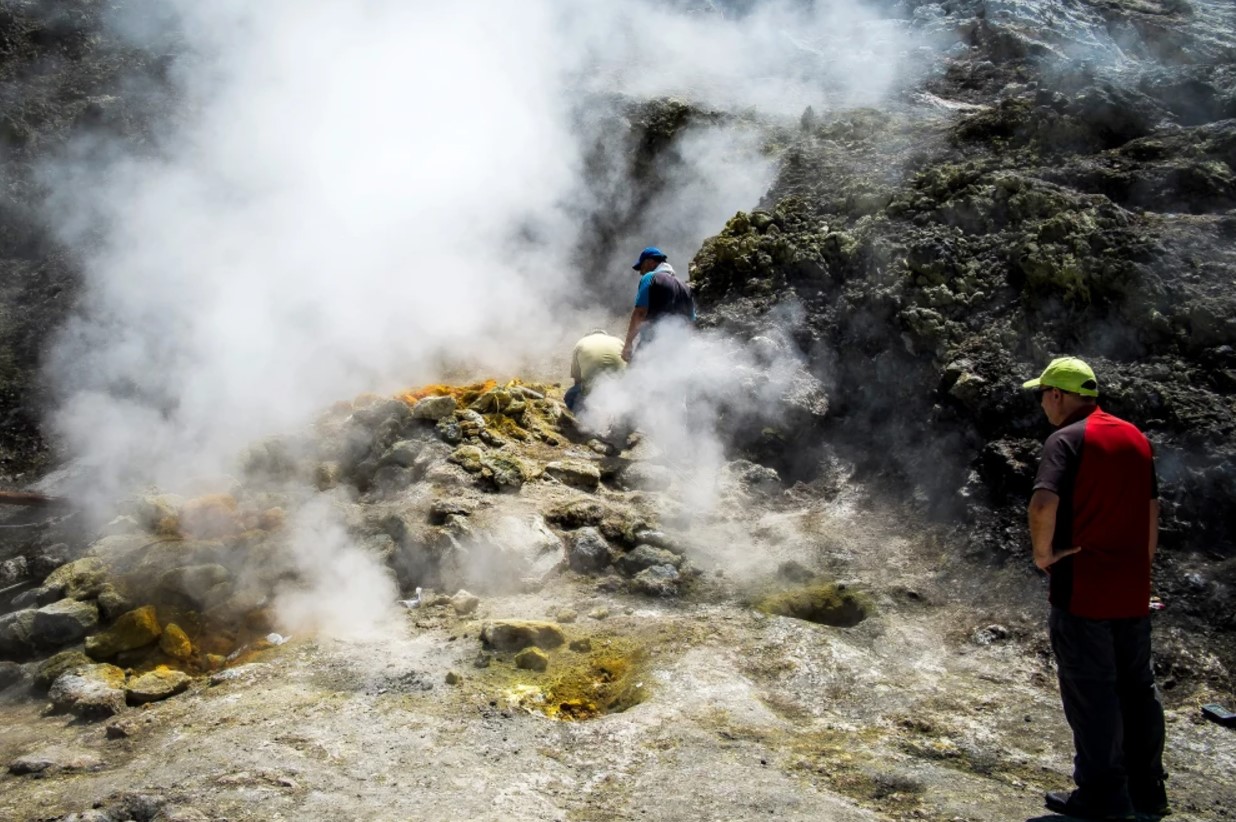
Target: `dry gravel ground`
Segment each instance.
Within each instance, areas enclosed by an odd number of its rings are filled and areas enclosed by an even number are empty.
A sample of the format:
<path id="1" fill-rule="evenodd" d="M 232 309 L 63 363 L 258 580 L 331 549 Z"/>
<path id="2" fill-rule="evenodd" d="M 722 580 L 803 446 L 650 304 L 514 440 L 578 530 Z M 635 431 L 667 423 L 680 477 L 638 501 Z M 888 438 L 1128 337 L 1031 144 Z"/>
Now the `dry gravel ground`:
<path id="1" fill-rule="evenodd" d="M 537 593 L 484 598 L 478 612 L 462 618 L 443 606 L 398 612 L 389 636 L 358 641 L 301 636 L 177 697 L 92 724 L 46 713 L 43 705 L 10 690 L 0 705 L 0 763 L 51 763 L 36 774 L 0 775 L 0 819 L 51 819 L 96 808 L 110 819 L 325 819 L 680 820 L 775 818 L 789 820 L 995 820 L 1054 818 L 1040 810 L 1043 790 L 1067 788 L 1071 753 L 1040 621 L 1045 607 L 1033 582 L 1019 570 L 969 576 L 984 592 L 973 596 L 936 541 L 888 537 L 889 514 L 835 506 L 766 513 L 754 523 L 760 549 L 825 568 L 871 594 L 877 612 L 852 629 L 761 614 L 748 605 L 732 570 L 719 578 L 711 567 L 704 583 L 685 601 L 656 600 L 600 591 L 592 579 L 563 574 Z M 632 691 L 640 701 L 625 711 L 577 722 L 550 719 L 535 709 L 536 688 L 569 662 L 568 646 L 552 651 L 548 673 L 517 670 L 501 654 L 485 669 L 474 667 L 481 621 L 496 618 L 547 618 L 565 606 L 579 615 L 561 626 L 568 640 L 589 639 L 595 652 L 611 648 L 633 664 Z M 1168 759 L 1178 820 L 1216 820 L 1236 815 L 1236 732 L 1200 720 L 1198 704 L 1220 696 L 1198 685 L 1169 691 Z M 992 601 L 1007 601 L 1005 635 L 981 631 L 993 621 Z M 711 558 L 733 569 L 735 556 Z"/>

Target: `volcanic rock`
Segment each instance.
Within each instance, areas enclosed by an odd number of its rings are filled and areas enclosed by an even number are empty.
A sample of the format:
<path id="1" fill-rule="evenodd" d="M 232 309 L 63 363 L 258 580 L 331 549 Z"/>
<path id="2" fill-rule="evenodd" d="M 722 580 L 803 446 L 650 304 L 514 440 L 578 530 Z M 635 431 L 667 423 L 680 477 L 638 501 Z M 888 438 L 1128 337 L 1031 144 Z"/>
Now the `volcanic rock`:
<path id="1" fill-rule="evenodd" d="M 31 625 L 30 642 L 39 647 L 57 647 L 80 640 L 98 625 L 98 609 L 95 603 L 69 599 L 63 599 L 58 602 L 44 606 L 36 611 Z"/>
<path id="2" fill-rule="evenodd" d="M 411 468 L 416 462 L 420 449 L 420 443 L 412 440 L 403 440 L 396 443 L 382 455 L 379 461 L 379 467 L 394 466 L 401 468 Z"/>
<path id="3" fill-rule="evenodd" d="M 484 452 L 478 446 L 464 445 L 458 448 L 448 457 L 448 461 L 457 464 L 470 473 L 479 473 L 483 467 Z"/>
<path id="4" fill-rule="evenodd" d="M 484 623 L 481 634 L 481 639 L 485 646 L 498 651 L 516 651 L 532 646 L 544 649 L 553 649 L 565 643 L 565 638 L 560 628 L 555 624 L 541 621 L 523 620 L 502 620 Z"/>
<path id="5" fill-rule="evenodd" d="M 598 501 L 590 498 L 580 498 L 561 503 L 557 503 L 548 510 L 545 515 L 547 521 L 568 530 L 579 528 L 586 525 L 599 525 L 609 512 L 608 508 Z"/>
<path id="6" fill-rule="evenodd" d="M 9 764 L 8 769 L 10 774 L 19 775 L 41 774 L 45 772 L 74 771 L 82 771 L 93 770 L 102 766 L 102 761 L 97 757 L 89 753 L 57 747 L 53 747 L 20 756 Z"/>
<path id="7" fill-rule="evenodd" d="M 197 809 L 183 805 L 169 804 L 159 810 L 158 814 L 151 818 L 151 822 L 209 822 L 210 817 Z"/>
<path id="8" fill-rule="evenodd" d="M 594 573 L 602 570 L 610 564 L 610 546 L 598 530 L 590 525 L 572 532 L 568 539 L 567 557 L 570 568 L 579 573 Z"/>
<path id="9" fill-rule="evenodd" d="M 46 689 L 62 674 L 96 664 L 87 655 L 78 650 L 66 650 L 52 656 L 40 663 L 34 675 L 35 686 Z"/>
<path id="10" fill-rule="evenodd" d="M 666 565 L 676 568 L 683 562 L 682 557 L 663 549 L 657 548 L 651 545 L 643 544 L 619 556 L 615 563 L 616 567 L 625 574 L 629 576 L 635 576 L 646 569 L 661 565 Z"/>
<path id="11" fill-rule="evenodd" d="M 457 409 L 457 401 L 452 396 L 435 396 L 422 398 L 412 408 L 412 416 L 417 419 L 438 421 L 452 416 Z"/>
<path id="12" fill-rule="evenodd" d="M 534 476 L 536 472 L 531 465 L 522 459 L 512 454 L 500 452 L 486 454 L 482 459 L 482 475 L 489 479 L 499 491 L 517 491 L 523 484 Z"/>
<path id="13" fill-rule="evenodd" d="M 165 699 L 184 691 L 191 682 L 191 677 L 183 672 L 162 666 L 154 670 L 130 680 L 125 690 L 128 703 L 132 705 L 138 705 Z"/>
<path id="14" fill-rule="evenodd" d="M 461 616 L 465 616 L 474 612 L 480 603 L 480 598 L 462 589 L 450 598 L 450 604 L 457 614 Z"/>
<path id="15" fill-rule="evenodd" d="M 243 528 L 237 513 L 237 502 L 233 496 L 224 494 L 216 494 L 190 500 L 184 504 L 180 512 L 179 531 L 186 536 L 196 540 L 210 540 L 233 536 L 241 532 Z"/>
<path id="16" fill-rule="evenodd" d="M 146 554 L 157 542 L 149 534 L 136 534 L 104 536 L 92 543 L 85 557 L 59 569 L 45 581 L 44 585 L 51 585 L 60 575 L 69 573 L 81 578 L 79 585 L 88 585 L 93 575 L 129 570 L 139 564 Z"/>
<path id="17" fill-rule="evenodd" d="M 674 479 L 672 471 L 667 467 L 651 463 L 636 462 L 628 466 L 618 474 L 618 482 L 622 487 L 636 490 L 653 491 L 663 491 L 668 489 L 672 486 Z"/>
<path id="18" fill-rule="evenodd" d="M 103 560 L 95 556 L 87 556 L 62 566 L 51 573 L 45 580 L 42 587 L 46 590 L 58 593 L 59 596 L 76 599 L 85 599 L 94 597 L 106 582 L 108 569 Z M 132 541 L 130 537 L 115 537 L 100 541 L 116 540 Z"/>
<path id="19" fill-rule="evenodd" d="M 162 631 L 154 606 L 145 606 L 124 614 L 106 631 L 87 638 L 85 649 L 88 655 L 97 660 L 110 658 L 122 652 L 144 647 L 153 643 L 158 639 Z"/>
<path id="20" fill-rule="evenodd" d="M 100 615 L 106 621 L 114 620 L 124 613 L 134 608 L 134 603 L 111 584 L 106 582 L 100 589 L 96 599 Z"/>
<path id="21" fill-rule="evenodd" d="M 208 608 L 220 602 L 230 594 L 230 587 L 228 583 L 232 575 L 224 566 L 213 563 L 176 568 L 166 572 L 159 577 L 158 584 L 159 589 L 167 594 L 183 598 L 196 605 Z"/>
<path id="22" fill-rule="evenodd" d="M 21 657 L 31 652 L 33 648 L 33 643 L 31 639 L 36 610 L 32 608 L 27 608 L 0 616 L 0 657 Z"/>
<path id="23" fill-rule="evenodd" d="M 547 654 L 539 648 L 535 647 L 528 647 L 519 652 L 515 657 L 515 664 L 517 668 L 542 672 L 548 668 L 549 662 L 549 658 Z"/>
<path id="24" fill-rule="evenodd" d="M 49 688 L 48 697 L 57 710 L 68 711 L 84 717 L 111 716 L 123 710 L 125 703 L 125 675 L 123 670 L 111 664 L 95 664 L 61 674 Z"/>
<path id="25" fill-rule="evenodd" d="M 567 485 L 589 491 L 595 490 L 599 484 L 601 479 L 600 472 L 595 464 L 576 460 L 552 461 L 545 466 L 545 473 Z"/>
<path id="26" fill-rule="evenodd" d="M 436 498 L 432 503 L 428 515 L 429 523 L 435 525 L 443 525 L 449 517 L 463 517 L 471 515 L 477 510 L 479 503 L 475 500 L 456 497 Z"/>
<path id="27" fill-rule="evenodd" d="M 739 483 L 742 488 L 750 492 L 765 494 L 774 493 L 781 490 L 781 480 L 776 470 L 770 467 L 754 463 L 747 460 L 736 460 L 729 463 L 726 467 L 727 474 Z"/>
<path id="28" fill-rule="evenodd" d="M 630 580 L 630 588 L 633 592 L 658 597 L 670 597 L 678 595 L 681 581 L 681 576 L 677 568 L 671 564 L 649 566 L 637 574 Z"/>
<path id="29" fill-rule="evenodd" d="M 684 548 L 675 540 L 663 531 L 645 529 L 634 532 L 636 544 L 647 544 L 680 556 L 684 555 Z"/>
<path id="30" fill-rule="evenodd" d="M 27 578 L 29 568 L 27 560 L 25 556 L 18 556 L 0 563 L 0 588 L 6 587 Z"/>
<path id="31" fill-rule="evenodd" d="M 21 682 L 26 676 L 26 672 L 22 665 L 12 661 L 5 660 L 0 662 L 0 692 Z"/>
<path id="32" fill-rule="evenodd" d="M 119 514 L 133 518 L 147 533 L 164 533 L 170 535 L 177 532 L 181 506 L 185 505 L 183 497 L 171 494 L 137 496 L 118 505 Z"/>
<path id="33" fill-rule="evenodd" d="M 192 644 L 189 638 L 181 628 L 174 623 L 168 623 L 164 628 L 159 638 L 159 648 L 170 657 L 183 661 L 191 658 L 193 651 Z"/>

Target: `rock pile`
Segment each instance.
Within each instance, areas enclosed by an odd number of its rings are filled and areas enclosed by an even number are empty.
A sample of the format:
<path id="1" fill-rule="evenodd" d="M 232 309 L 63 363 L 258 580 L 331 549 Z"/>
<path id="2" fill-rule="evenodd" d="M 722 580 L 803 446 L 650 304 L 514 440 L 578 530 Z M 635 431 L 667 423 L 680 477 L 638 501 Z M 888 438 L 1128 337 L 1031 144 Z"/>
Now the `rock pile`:
<path id="1" fill-rule="evenodd" d="M 468 591 L 537 589 L 556 573 L 596 576 L 599 586 L 658 597 L 676 597 L 696 574 L 677 542 L 658 528 L 657 500 L 641 488 L 670 488 L 675 478 L 665 467 L 605 456 L 611 447 L 582 438 L 549 386 L 489 383 L 464 386 L 433 386 L 392 399 L 368 396 L 333 407 L 307 435 L 262 441 L 243 454 L 243 475 L 224 492 L 188 499 L 171 494 L 147 494 L 124 502 L 98 538 L 36 584 L 21 581 L 0 621 L 0 657 L 8 660 L 5 685 L 31 680 L 60 709 L 96 717 L 173 695 L 187 688 L 193 676 L 222 670 L 273 644 L 265 637 L 277 624 L 270 606 L 281 586 L 295 585 L 299 571 L 291 535 L 300 507 L 316 497 L 333 499 L 353 542 L 385 565 L 413 606 L 449 604 L 458 619 L 474 613 L 480 600 Z M 743 463 L 738 474 L 776 479 L 776 472 Z M 520 665 L 542 671 L 547 663 L 530 652 Z M 449 601 L 431 590 L 460 590 Z"/>

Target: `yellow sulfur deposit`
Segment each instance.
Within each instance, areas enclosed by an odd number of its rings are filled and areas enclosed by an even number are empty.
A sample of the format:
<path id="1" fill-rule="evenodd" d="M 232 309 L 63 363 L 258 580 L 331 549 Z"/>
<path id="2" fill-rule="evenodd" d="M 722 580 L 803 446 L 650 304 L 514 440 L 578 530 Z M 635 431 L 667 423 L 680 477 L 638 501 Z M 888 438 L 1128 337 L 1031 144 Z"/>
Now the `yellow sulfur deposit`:
<path id="1" fill-rule="evenodd" d="M 846 590 L 842 587 L 831 583 L 817 583 L 768 595 L 755 603 L 756 609 L 765 613 L 791 617 L 817 623 L 839 627 L 852 627 L 867 618 L 874 608 L 868 596 Z"/>
<path id="2" fill-rule="evenodd" d="M 94 659 L 107 659 L 125 651 L 141 648 L 156 641 L 162 632 L 154 606 L 147 605 L 121 615 L 107 631 L 88 637 L 85 644 L 86 653 Z"/>
<path id="3" fill-rule="evenodd" d="M 578 721 L 627 710 L 645 699 L 649 693 L 641 679 L 643 651 L 624 640 L 610 639 L 596 643 L 599 650 L 582 650 L 591 646 L 591 642 L 573 642 L 572 647 L 582 649 L 575 652 L 564 647 L 541 655 L 546 658 L 547 670 L 520 664 L 518 655 L 510 668 L 496 665 L 488 669 L 489 675 L 508 680 L 503 692 L 508 702 L 559 720 Z M 532 647 L 520 653 L 540 650 Z"/>
<path id="4" fill-rule="evenodd" d="M 454 386 L 443 384 L 433 384 L 405 392 L 399 396 L 411 406 L 420 400 L 432 396 L 453 396 L 460 405 L 466 407 L 483 394 L 493 389 L 497 386 L 496 380 L 491 379 L 484 382 L 461 386 Z"/>
<path id="5" fill-rule="evenodd" d="M 180 627 L 174 623 L 169 623 L 164 629 L 159 642 L 160 649 L 169 656 L 181 661 L 187 660 L 191 658 L 193 651 L 190 639 Z"/>

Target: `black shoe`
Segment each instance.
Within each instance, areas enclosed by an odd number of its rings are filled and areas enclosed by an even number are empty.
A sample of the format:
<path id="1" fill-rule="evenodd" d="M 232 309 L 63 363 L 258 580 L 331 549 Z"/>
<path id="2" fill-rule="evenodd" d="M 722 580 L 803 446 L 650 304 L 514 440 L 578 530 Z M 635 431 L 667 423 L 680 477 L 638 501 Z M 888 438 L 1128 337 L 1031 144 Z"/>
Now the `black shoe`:
<path id="1" fill-rule="evenodd" d="M 1137 813 L 1148 816 L 1161 817 L 1170 815 L 1171 811 L 1167 796 L 1164 782 L 1160 780 L 1140 789 L 1130 786 L 1130 793 L 1134 808 Z"/>
<path id="2" fill-rule="evenodd" d="M 1131 805 L 1127 804 L 1119 807 L 1099 807 L 1079 797 L 1078 792 L 1050 792 L 1045 795 L 1045 804 L 1048 809 L 1059 814 L 1081 820 L 1135 820 L 1136 816 Z"/>

